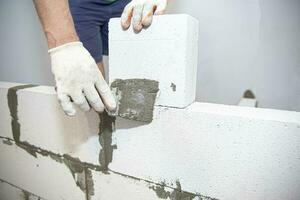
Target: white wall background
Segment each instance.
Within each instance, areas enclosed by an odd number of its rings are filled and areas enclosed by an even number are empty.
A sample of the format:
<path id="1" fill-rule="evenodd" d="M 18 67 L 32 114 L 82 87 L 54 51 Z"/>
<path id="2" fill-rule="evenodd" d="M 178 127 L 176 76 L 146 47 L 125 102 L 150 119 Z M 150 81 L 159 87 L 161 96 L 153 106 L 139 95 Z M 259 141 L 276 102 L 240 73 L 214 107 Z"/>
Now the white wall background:
<path id="1" fill-rule="evenodd" d="M 198 18 L 200 25 L 197 100 L 202 101 L 229 104 L 236 104 L 246 89 L 252 89 L 258 99 L 260 107 L 283 109 L 300 111 L 300 0 L 295 0 L 170 0 L 169 13 L 186 13 Z M 53 81 L 49 65 L 49 59 L 47 53 L 47 46 L 31 0 L 0 0 L 0 81 L 9 81 L 52 85 Z"/>

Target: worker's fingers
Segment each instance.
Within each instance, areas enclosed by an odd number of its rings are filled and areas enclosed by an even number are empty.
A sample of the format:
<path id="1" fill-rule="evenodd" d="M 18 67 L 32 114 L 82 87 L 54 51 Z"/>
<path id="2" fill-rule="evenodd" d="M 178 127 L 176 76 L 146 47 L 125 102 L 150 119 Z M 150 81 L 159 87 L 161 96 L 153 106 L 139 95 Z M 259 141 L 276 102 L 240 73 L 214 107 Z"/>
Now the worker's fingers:
<path id="1" fill-rule="evenodd" d="M 84 94 L 80 91 L 76 94 L 71 95 L 71 97 L 74 103 L 78 106 L 84 111 L 89 111 L 90 109 L 90 107 L 85 97 L 84 98 Z"/>
<path id="2" fill-rule="evenodd" d="M 131 21 L 133 10 L 133 5 L 134 4 L 130 3 L 128 4 L 127 4 L 123 11 L 122 15 L 121 16 L 121 25 L 123 29 L 128 29 L 131 23 Z"/>
<path id="3" fill-rule="evenodd" d="M 76 113 L 76 111 L 73 106 L 71 102 L 70 97 L 66 94 L 58 92 L 57 94 L 58 100 L 60 104 L 61 105 L 64 112 L 69 116 L 74 116 Z"/>
<path id="4" fill-rule="evenodd" d="M 156 7 L 154 4 L 148 3 L 149 4 L 145 4 L 143 8 L 142 17 L 142 25 L 145 26 L 150 26 L 152 22 L 153 14 L 154 11 Z"/>
<path id="5" fill-rule="evenodd" d="M 104 104 L 105 104 L 105 107 L 110 111 L 115 111 L 117 106 L 116 103 L 116 101 L 109 87 L 105 81 L 104 79 L 96 82 L 95 85 L 99 93 L 100 94 Z"/>
<path id="6" fill-rule="evenodd" d="M 142 23 L 143 6 L 144 6 L 143 4 L 138 4 L 134 6 L 133 10 L 132 23 L 134 31 L 137 32 L 141 31 L 142 27 Z"/>
<path id="7" fill-rule="evenodd" d="M 95 111 L 100 112 L 100 113 L 104 111 L 104 106 L 100 97 L 95 87 L 93 86 L 95 85 L 91 85 L 91 86 L 84 88 L 84 93 L 90 105 Z"/>
<path id="8" fill-rule="evenodd" d="M 166 9 L 168 0 L 161 0 L 161 4 L 160 2 L 156 7 L 154 14 L 156 15 L 160 15 L 164 13 Z"/>

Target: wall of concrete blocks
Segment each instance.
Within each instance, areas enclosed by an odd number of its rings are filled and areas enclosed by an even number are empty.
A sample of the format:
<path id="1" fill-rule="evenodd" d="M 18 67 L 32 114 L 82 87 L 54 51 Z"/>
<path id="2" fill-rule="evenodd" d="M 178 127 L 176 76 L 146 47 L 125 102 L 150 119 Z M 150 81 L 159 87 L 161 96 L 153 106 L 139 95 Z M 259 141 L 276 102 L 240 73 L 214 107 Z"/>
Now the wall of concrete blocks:
<path id="1" fill-rule="evenodd" d="M 139 122 L 118 117 L 113 118 L 103 114 L 99 115 L 92 111 L 84 113 L 78 110 L 76 117 L 66 117 L 58 105 L 54 88 L 45 86 L 23 85 L 16 83 L 0 82 L 0 199 L 23 199 L 118 200 L 151 200 L 168 199 L 172 200 L 251 199 L 281 199 L 298 200 L 300 196 L 300 113 L 296 112 L 223 105 L 194 102 L 194 87 L 193 74 L 197 57 L 192 52 L 196 50 L 193 46 L 194 27 L 198 25 L 194 19 L 186 15 L 172 16 L 173 21 L 165 20 L 168 16 L 154 18 L 157 24 L 133 38 L 133 32 L 124 33 L 113 24 L 117 22 L 112 20 L 110 27 L 111 40 L 110 77 L 111 82 L 118 78 L 124 79 L 133 78 L 144 78 L 158 81 L 161 85 L 153 113 L 152 123 Z M 139 56 L 150 53 L 145 51 L 128 51 L 126 56 L 117 53 L 117 47 L 124 50 L 126 45 L 135 50 L 143 42 L 149 51 L 161 48 L 165 55 L 160 57 L 160 63 L 150 60 L 145 64 Z M 122 63 L 118 61 L 118 54 L 123 59 L 133 59 L 138 57 L 138 62 L 131 62 L 130 66 L 124 61 L 125 70 L 119 70 Z M 165 37 L 160 47 L 155 30 L 159 30 Z M 181 54 L 181 58 L 168 65 L 174 58 L 170 56 L 170 52 Z M 170 43 L 181 44 L 179 48 L 174 48 Z M 177 22 L 181 25 L 182 32 L 177 29 Z M 150 71 L 151 67 L 155 69 L 151 75 Z M 171 36 L 168 40 L 167 33 Z M 176 85 L 175 91 L 172 84 Z M 150 66 L 151 61 L 155 64 Z"/>

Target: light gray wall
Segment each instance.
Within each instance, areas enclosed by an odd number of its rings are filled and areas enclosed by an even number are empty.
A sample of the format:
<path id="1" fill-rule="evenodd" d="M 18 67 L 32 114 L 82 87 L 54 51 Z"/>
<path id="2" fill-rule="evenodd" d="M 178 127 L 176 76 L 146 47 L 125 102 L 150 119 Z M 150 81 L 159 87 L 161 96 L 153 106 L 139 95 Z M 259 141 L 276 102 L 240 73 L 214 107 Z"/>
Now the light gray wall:
<path id="1" fill-rule="evenodd" d="M 294 110 L 300 111 L 300 0 L 295 0 L 170 0 L 169 13 L 187 13 L 197 18 L 200 23 L 198 75 L 197 99 L 201 101 L 229 104 L 236 104 L 245 90 L 250 89 L 254 92 L 258 99 L 260 107 Z M 0 42 L 1 46 L 0 61 L 0 81 L 9 81 L 52 85 L 53 81 L 49 65 L 49 59 L 46 51 L 47 46 L 31 0 L 0 0 Z"/>
<path id="2" fill-rule="evenodd" d="M 198 100 L 210 102 L 229 104 L 235 104 L 246 89 L 251 89 L 257 97 L 259 107 L 284 109 L 300 111 L 300 0 L 183 0 L 170 0 L 171 3 L 169 8 L 171 13 L 187 13 L 197 18 L 200 22 L 198 76 L 198 81 L 197 94 Z"/>
<path id="3" fill-rule="evenodd" d="M 50 68 L 50 63 L 47 51 L 47 46 L 45 37 L 43 33 L 32 0 L 0 0 L 0 77 L 0 81 L 5 81 L 40 84 L 53 85 L 53 80 Z"/>

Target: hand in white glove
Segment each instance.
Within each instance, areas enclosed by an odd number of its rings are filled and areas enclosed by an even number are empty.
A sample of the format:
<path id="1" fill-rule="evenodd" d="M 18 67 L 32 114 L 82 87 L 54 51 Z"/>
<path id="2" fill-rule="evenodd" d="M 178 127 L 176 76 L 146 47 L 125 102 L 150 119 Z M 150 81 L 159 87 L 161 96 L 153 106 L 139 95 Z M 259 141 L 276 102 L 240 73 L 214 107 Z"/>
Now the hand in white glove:
<path id="1" fill-rule="evenodd" d="M 130 28 L 129 27 L 131 23 L 131 19 L 132 17 L 132 21 L 133 29 L 137 32 L 141 30 L 143 26 L 147 27 L 147 26 L 151 25 L 152 19 L 154 14 L 158 15 L 163 13 L 166 8 L 167 4 L 167 0 L 133 0 L 128 4 L 126 6 L 122 14 L 121 19 L 121 24 L 124 29 Z"/>
<path id="2" fill-rule="evenodd" d="M 104 106 L 110 111 L 116 110 L 116 103 L 114 98 L 96 63 L 87 50 L 83 46 L 81 42 L 71 42 L 49 50 L 51 59 L 52 71 L 55 77 L 57 90 L 58 99 L 65 113 L 70 116 L 75 115 L 76 112 L 71 101 L 71 100 L 82 109 L 87 112 L 90 108 L 90 106 L 98 112 L 103 112 Z"/>

